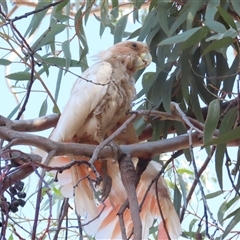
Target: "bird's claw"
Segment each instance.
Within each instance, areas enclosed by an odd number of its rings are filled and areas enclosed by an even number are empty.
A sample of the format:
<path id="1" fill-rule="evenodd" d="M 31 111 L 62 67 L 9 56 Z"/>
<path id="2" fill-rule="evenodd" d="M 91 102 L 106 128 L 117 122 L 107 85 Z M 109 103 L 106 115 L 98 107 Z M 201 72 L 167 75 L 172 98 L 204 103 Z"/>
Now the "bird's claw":
<path id="1" fill-rule="evenodd" d="M 102 173 L 102 185 L 103 183 L 102 192 L 102 202 L 104 202 L 108 196 L 111 190 L 112 184 L 112 180 L 110 176 L 108 175 L 107 170 L 107 161 L 103 161 L 101 169 Z"/>
<path id="2" fill-rule="evenodd" d="M 113 156 L 114 155 L 112 163 L 114 164 L 114 163 L 118 162 L 119 157 L 122 155 L 122 151 L 119 145 L 120 144 L 118 144 L 114 141 L 113 141 L 109 143 L 109 145 L 111 148 L 113 152 Z"/>

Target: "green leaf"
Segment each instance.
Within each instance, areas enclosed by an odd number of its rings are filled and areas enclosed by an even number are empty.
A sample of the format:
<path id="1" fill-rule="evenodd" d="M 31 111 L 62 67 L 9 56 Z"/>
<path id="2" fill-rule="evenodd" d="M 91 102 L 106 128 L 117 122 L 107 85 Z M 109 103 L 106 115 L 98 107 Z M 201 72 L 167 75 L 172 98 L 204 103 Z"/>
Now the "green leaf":
<path id="1" fill-rule="evenodd" d="M 138 41 L 143 41 L 149 33 L 155 26 L 158 22 L 157 12 L 157 8 L 155 9 L 154 9 L 147 15 L 145 20 L 142 26 L 141 30 L 139 34 Z"/>
<path id="2" fill-rule="evenodd" d="M 182 51 L 181 58 L 180 57 L 181 64 L 181 68 L 182 76 L 180 84 L 181 84 L 181 90 L 185 101 L 188 102 L 189 98 L 189 81 L 191 72 L 191 68 L 189 62 L 190 61 L 191 63 L 191 58 L 190 60 L 191 54 L 189 49 L 186 49 Z"/>
<path id="3" fill-rule="evenodd" d="M 230 0 L 230 1 L 232 5 L 234 10 L 236 11 L 239 16 L 240 16 L 240 2 L 237 0 Z"/>
<path id="4" fill-rule="evenodd" d="M 1 0 L 1 4 L 6 15 L 8 15 L 8 5 L 6 0 Z"/>
<path id="5" fill-rule="evenodd" d="M 240 211 L 237 211 L 236 214 L 227 226 L 223 234 L 222 238 L 223 240 L 238 223 L 239 225 L 240 219 Z"/>
<path id="6" fill-rule="evenodd" d="M 224 134 L 223 134 L 217 138 L 214 139 L 210 141 L 205 143 L 203 147 L 206 147 L 212 145 L 220 144 L 230 142 L 240 138 L 239 135 L 240 137 L 240 127 L 238 127 L 234 129 Z"/>
<path id="7" fill-rule="evenodd" d="M 58 57 L 51 57 L 43 59 L 44 63 L 50 64 L 54 66 L 65 67 L 66 65 L 66 59 Z M 88 67 L 82 62 L 80 62 L 75 60 L 71 60 L 70 67 Z"/>
<path id="8" fill-rule="evenodd" d="M 131 39 L 136 37 L 139 36 L 141 29 L 142 28 L 139 28 L 133 32 L 129 35 L 128 39 Z"/>
<path id="9" fill-rule="evenodd" d="M 178 188 L 176 184 L 175 183 L 174 190 L 174 206 L 177 213 L 179 216 L 181 205 L 181 201 L 182 195 Z"/>
<path id="10" fill-rule="evenodd" d="M 42 20 L 46 14 L 48 10 L 48 8 L 45 8 L 47 9 L 41 11 L 34 14 L 33 15 L 30 23 L 24 35 L 26 37 L 28 34 L 29 32 L 29 38 L 32 35 L 39 26 Z M 35 10 L 37 10 L 41 9 L 50 3 L 52 2 L 49 0 L 41 0 L 36 7 Z"/>
<path id="11" fill-rule="evenodd" d="M 176 18 L 175 17 L 176 21 L 172 24 L 171 25 L 170 32 L 170 36 L 171 36 L 176 32 L 174 31 L 178 32 L 178 29 L 182 27 L 180 26 L 187 21 L 188 13 L 189 11 L 189 7 L 193 4 L 189 1 L 187 1 L 186 4 L 184 4 L 183 8 L 181 10 Z"/>
<path id="12" fill-rule="evenodd" d="M 237 31 L 237 27 L 236 24 L 233 19 L 231 15 L 224 9 L 220 6 L 217 7 L 220 14 L 228 25 L 229 25 Z"/>
<path id="13" fill-rule="evenodd" d="M 194 219 L 193 218 L 189 225 L 189 231 L 190 233 L 194 231 L 193 230 L 194 225 L 200 220 Z"/>
<path id="14" fill-rule="evenodd" d="M 12 80 L 16 80 L 21 81 L 30 80 L 31 78 L 31 73 L 27 72 L 15 72 L 17 73 L 13 73 L 6 76 L 5 77 Z"/>
<path id="15" fill-rule="evenodd" d="M 186 20 L 187 25 L 186 29 L 188 30 L 192 28 L 193 23 L 197 12 L 201 9 L 204 3 L 202 1 L 198 1 L 192 0 L 194 1 L 188 1 L 191 3 L 189 8 L 188 11 L 187 17 Z"/>
<path id="16" fill-rule="evenodd" d="M 65 57 L 66 63 L 65 67 L 66 69 L 67 70 L 68 70 L 71 64 L 71 55 L 70 46 L 70 42 L 71 41 L 67 40 L 63 42 L 62 45 L 62 49 Z"/>
<path id="17" fill-rule="evenodd" d="M 161 27 L 167 36 L 170 36 L 168 24 L 168 15 L 169 7 L 169 3 L 163 1 L 159 1 L 158 5 L 157 9 L 158 7 L 158 11 L 157 14 L 158 12 L 159 23 Z"/>
<path id="18" fill-rule="evenodd" d="M 207 54 L 209 52 L 213 50 L 218 50 L 222 48 L 224 48 L 229 46 L 233 43 L 233 39 L 230 37 L 225 37 L 225 38 L 218 40 L 215 41 L 208 46 L 204 51 L 202 55 L 203 56 Z"/>
<path id="19" fill-rule="evenodd" d="M 139 98 L 149 91 L 149 90 L 154 83 L 157 77 L 157 73 L 153 72 L 148 72 L 144 74 L 142 78 L 142 90 L 137 94 L 137 98 Z"/>
<path id="20" fill-rule="evenodd" d="M 8 239 L 9 240 L 14 240 L 12 233 L 11 234 Z"/>
<path id="21" fill-rule="evenodd" d="M 219 223 L 222 225 L 223 225 L 223 220 L 225 212 L 229 209 L 228 208 L 227 201 L 224 201 L 221 205 L 219 209 L 217 214 Z"/>
<path id="22" fill-rule="evenodd" d="M 194 176 L 194 172 L 191 171 L 187 169 L 183 168 L 179 168 L 178 170 L 177 168 L 177 173 L 180 174 L 187 174 L 193 176 Z"/>
<path id="23" fill-rule="evenodd" d="M 194 89 L 196 88 L 196 86 L 192 86 L 191 89 L 190 96 L 189 98 L 192 110 L 194 113 L 198 121 L 202 122 L 203 124 L 204 120 L 200 104 L 199 99 L 200 101 L 198 94 L 198 89 Z M 191 77 L 192 79 L 192 76 Z"/>
<path id="24" fill-rule="evenodd" d="M 212 139 L 213 134 L 217 126 L 218 120 L 219 120 L 220 108 L 219 101 L 217 98 L 210 103 L 208 110 L 208 112 L 205 124 L 203 135 L 204 144 Z M 210 156 L 210 147 L 206 147 L 206 150 L 209 156 Z"/>
<path id="25" fill-rule="evenodd" d="M 178 175 L 178 179 L 182 193 L 183 201 L 185 208 L 187 206 L 187 202 L 186 197 L 187 197 L 186 190 L 186 184 L 183 179 L 181 175 L 177 174 Z"/>
<path id="26" fill-rule="evenodd" d="M 170 45 L 186 41 L 189 37 L 191 37 L 194 33 L 200 29 L 202 28 L 200 27 L 195 27 L 197 28 L 190 29 L 184 32 L 179 34 L 166 39 L 159 43 L 158 46 L 169 45 Z"/>
<path id="27" fill-rule="evenodd" d="M 15 115 L 20 108 L 21 104 L 23 100 L 22 98 L 22 100 L 11 112 L 8 116 L 7 118 L 10 119 Z"/>
<path id="28" fill-rule="evenodd" d="M 215 155 L 215 167 L 217 178 L 219 185 L 220 189 L 223 190 L 223 166 L 224 154 L 226 150 L 226 144 L 220 144 L 218 145 L 217 146 L 217 147 Z"/>
<path id="29" fill-rule="evenodd" d="M 95 2 L 95 0 L 90 0 L 86 1 L 86 10 L 84 16 L 84 21 L 85 25 L 86 25 L 90 14 L 92 10 L 92 7 Z"/>
<path id="30" fill-rule="evenodd" d="M 220 0 L 210 0 L 207 5 L 205 16 L 205 19 L 208 21 L 213 21 L 218 9 L 217 8 L 219 5 L 220 7 Z"/>
<path id="31" fill-rule="evenodd" d="M 125 15 L 122 17 L 117 21 L 114 33 L 114 44 L 115 44 L 122 41 L 123 36 L 124 32 L 125 29 L 127 24 L 128 19 L 128 15 L 129 14 Z"/>
<path id="32" fill-rule="evenodd" d="M 226 143 L 222 143 L 224 144 L 218 144 L 216 149 L 215 158 L 215 166 L 218 182 L 221 189 L 223 189 L 223 183 L 222 174 L 223 174 L 222 170 L 223 166 L 224 154 L 226 150 Z M 237 111 L 235 107 L 228 111 L 227 113 L 224 117 L 220 126 L 219 131 L 219 136 L 220 136 L 225 133 L 226 133 L 232 129 L 234 123 L 235 123 Z"/>
<path id="33" fill-rule="evenodd" d="M 213 193 L 208 194 L 204 197 L 207 199 L 215 198 L 216 197 L 223 194 L 223 191 L 221 190 L 219 191 L 217 191 Z"/>
<path id="34" fill-rule="evenodd" d="M 69 0 L 62 0 L 55 8 L 57 9 L 54 11 L 59 12 L 60 11 L 68 4 Z"/>
<path id="35" fill-rule="evenodd" d="M 48 28 L 48 30 L 43 33 L 36 41 L 32 46 L 33 51 L 34 50 L 37 50 L 41 48 L 43 46 L 52 42 L 54 42 L 54 37 L 61 32 L 66 28 L 66 25 L 62 24 L 57 24 Z"/>
<path id="36" fill-rule="evenodd" d="M 47 112 L 48 107 L 47 98 L 43 101 L 41 108 L 40 107 L 39 117 L 45 116 Z"/>
<path id="37" fill-rule="evenodd" d="M 217 33 L 225 33 L 227 30 L 225 26 L 221 23 L 216 21 L 208 20 L 207 20 L 204 22 L 207 27 Z"/>
<path id="38" fill-rule="evenodd" d="M 237 209 L 228 214 L 226 217 L 224 217 L 223 221 L 225 221 L 230 218 L 234 217 L 236 214 L 236 213 L 240 211 L 240 208 L 237 208 Z M 237 201 L 235 201 L 233 202 L 232 203 L 231 205 L 232 205 Z M 228 208 L 230 209 L 231 206 L 229 204 Z"/>
<path id="39" fill-rule="evenodd" d="M 53 113 L 60 114 L 61 114 L 61 112 L 57 105 L 54 105 L 53 110 L 52 108 Z"/>
<path id="40" fill-rule="evenodd" d="M 56 85 L 55 94 L 55 100 L 57 103 L 60 88 L 62 79 L 62 75 L 63 71 L 62 69 L 59 69 L 57 81 Z"/>
<path id="41" fill-rule="evenodd" d="M 59 12 L 55 13 L 54 13 L 53 17 L 55 18 L 55 21 L 62 23 L 67 21 L 71 18 L 69 16 L 63 15 Z"/>
<path id="42" fill-rule="evenodd" d="M 136 133 L 138 137 L 143 131 L 147 125 L 147 124 L 146 120 L 145 122 L 143 118 L 141 118 L 137 119 L 134 123 L 134 128 L 136 129 Z"/>
<path id="43" fill-rule="evenodd" d="M 11 64 L 12 62 L 6 59 L 0 59 L 0 65 L 7 66 Z"/>
<path id="44" fill-rule="evenodd" d="M 205 27 L 202 27 L 198 30 L 182 44 L 181 48 L 184 49 L 196 44 L 197 44 L 208 35 L 209 31 L 208 27 L 204 26 Z"/>

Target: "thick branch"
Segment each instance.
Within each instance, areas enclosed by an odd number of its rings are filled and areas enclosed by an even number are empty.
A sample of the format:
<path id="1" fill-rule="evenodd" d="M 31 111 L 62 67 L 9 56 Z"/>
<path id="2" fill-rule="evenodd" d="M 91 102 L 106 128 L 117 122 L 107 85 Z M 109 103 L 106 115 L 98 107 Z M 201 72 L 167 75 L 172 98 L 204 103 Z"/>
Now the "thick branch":
<path id="1" fill-rule="evenodd" d="M 33 132 L 42 131 L 48 129 L 52 127 L 55 127 L 57 123 L 60 116 L 61 115 L 56 114 L 52 114 L 46 116 L 34 119 L 26 120 L 16 120 L 12 121 L 2 116 L 0 116 L 0 125 L 4 125 L 8 127 L 13 130 L 23 132 Z"/>
<path id="2" fill-rule="evenodd" d="M 133 224 L 134 238 L 135 239 L 137 240 L 142 238 L 142 225 L 139 212 L 139 206 L 137 197 L 136 190 L 137 175 L 130 155 L 124 155 L 123 157 L 119 159 L 119 166 L 121 177 L 122 182 L 127 194 L 129 205 L 132 220 Z"/>
<path id="3" fill-rule="evenodd" d="M 81 155 L 91 157 L 94 151 L 97 146 L 93 145 L 73 143 L 67 143 L 55 142 L 47 138 L 30 134 L 24 133 L 20 133 L 16 131 L 10 129 L 4 126 L 0 126 L 0 138 L 3 140 L 9 141 L 8 147 L 13 146 L 20 145 L 24 145 L 37 147 L 47 152 L 54 151 L 56 156 L 61 155 L 73 155 L 77 156 Z M 189 148 L 189 137 L 188 133 L 183 135 L 174 137 L 170 139 L 165 139 L 152 142 L 145 142 L 136 144 L 126 145 L 120 145 L 121 150 L 125 153 L 130 155 L 133 157 L 137 157 L 146 158 L 155 156 L 163 153 L 175 151 Z M 98 156 L 101 158 L 114 157 L 112 151 L 112 147 L 104 147 L 100 152 Z M 193 146 L 201 146 L 202 144 L 201 139 L 197 133 L 193 133 Z"/>

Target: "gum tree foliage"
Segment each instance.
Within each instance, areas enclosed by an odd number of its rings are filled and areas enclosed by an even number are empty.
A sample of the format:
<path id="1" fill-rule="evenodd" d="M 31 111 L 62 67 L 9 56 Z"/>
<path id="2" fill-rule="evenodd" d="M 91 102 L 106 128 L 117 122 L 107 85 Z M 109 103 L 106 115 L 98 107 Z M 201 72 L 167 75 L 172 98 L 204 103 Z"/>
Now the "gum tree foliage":
<path id="1" fill-rule="evenodd" d="M 58 2 L 47 1 L 31 2 L 16 1 L 13 5 L 1 0 L 1 28 L 0 32 L 1 42 L 1 54 L 0 65 L 6 67 L 11 66 L 11 71 L 5 78 L 13 85 L 12 89 L 19 101 L 6 118 L 18 121 L 28 109 L 29 101 L 35 101 L 31 97 L 34 93 L 32 89 L 37 82 L 46 96 L 39 110 L 39 117 L 51 113 L 59 114 L 58 97 L 62 80 L 66 73 L 70 74 L 80 67 L 82 71 L 88 67 L 87 59 L 89 48 L 85 31 L 88 27 L 89 17 L 97 18 L 99 35 L 104 35 L 106 28 L 110 29 L 112 41 L 116 43 L 123 40 L 134 39 L 145 42 L 149 45 L 155 66 L 154 71 L 139 72 L 136 77 L 142 80 L 142 88 L 138 93 L 137 98 L 145 96 L 146 100 L 141 102 L 139 110 L 149 110 L 149 115 L 138 119 L 135 123 L 136 130 L 141 139 L 151 142 L 188 135 L 188 147 L 181 147 L 182 142 L 176 143 L 175 149 L 171 148 L 170 153 L 174 153 L 169 165 L 166 167 L 164 175 L 168 183 L 175 207 L 180 216 L 183 228 L 182 237 L 188 239 L 233 239 L 240 235 L 238 223 L 240 219 L 239 197 L 240 179 L 239 168 L 240 162 L 238 150 L 240 132 L 239 93 L 239 58 L 240 2 L 235 0 L 185 1 L 117 1 L 98 1 L 90 0 L 82 2 L 65 0 Z M 51 190 L 44 193 L 48 200 L 41 203 L 39 199 L 32 201 L 33 196 L 38 196 L 35 190 L 28 192 L 27 202 L 31 202 L 31 207 L 40 206 L 40 215 L 26 221 L 27 209 L 22 207 L 21 214 L 9 208 L 18 199 L 24 199 L 25 195 L 16 196 L 16 192 L 26 190 L 19 181 L 6 185 L 9 176 L 23 168 L 22 163 L 13 162 L 13 152 L 22 148 L 16 147 L 4 147 L 1 153 L 2 158 L 1 169 L 1 190 L 2 226 L 1 235 L 11 239 L 30 235 L 39 239 L 48 235 L 57 239 L 81 236 L 76 218 L 67 219 L 66 211 L 71 211 L 70 205 L 61 197 L 57 185 L 51 184 Z M 207 158 L 196 166 L 196 157 L 193 148 L 202 144 Z M 50 73 L 57 68 L 58 72 L 55 77 L 55 89 L 51 90 L 47 88 L 46 80 Z M 171 118 L 160 118 L 150 114 L 156 110 L 170 114 L 177 111 Z M 130 19 L 141 24 L 132 32 L 125 31 Z M 6 146 L 10 139 L 1 132 L 2 146 Z M 24 19 L 28 20 L 23 33 L 18 26 Z M 156 238 L 157 222 L 150 231 L 152 238 Z M 171 102 L 177 102 L 181 111 L 173 110 Z M 29 12 L 20 13 L 15 10 L 21 10 L 27 4 Z M 191 137 L 194 132 L 198 133 L 198 144 Z M 230 157 L 230 145 L 235 146 L 234 156 Z M 179 159 L 185 159 L 189 162 L 183 168 Z M 210 161 L 212 161 L 211 177 L 207 174 Z M 8 57 L 10 53 L 15 53 L 17 57 L 12 61 Z M 77 58 L 72 58 L 72 51 L 78 52 Z M 154 159 L 165 164 L 157 154 Z M 36 174 L 36 169 L 27 169 L 31 174 Z M 64 220 L 57 214 L 65 212 Z M 208 184 L 213 184 L 215 189 L 208 189 Z M 180 114 L 182 120 L 173 118 Z M 47 217 L 43 214 L 44 210 L 48 213 Z M 214 211 L 210 203 L 214 202 Z M 18 71 L 13 67 L 18 64 Z M 8 120 L 1 121 L 1 126 Z M 192 124 L 188 124 L 186 119 L 190 120 Z M 25 176 L 20 174 L 19 180 Z M 16 145 L 22 145 L 20 140 Z M 4 82 L 4 75 L 0 83 Z M 34 142 L 31 146 L 38 146 Z M 27 43 L 32 36 L 32 41 Z"/>

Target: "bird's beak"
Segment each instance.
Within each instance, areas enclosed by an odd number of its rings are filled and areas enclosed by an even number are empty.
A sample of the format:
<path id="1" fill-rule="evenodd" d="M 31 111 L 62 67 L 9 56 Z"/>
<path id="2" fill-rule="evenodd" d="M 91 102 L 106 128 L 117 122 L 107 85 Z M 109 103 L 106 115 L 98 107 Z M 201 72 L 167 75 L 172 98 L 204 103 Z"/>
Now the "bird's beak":
<path id="1" fill-rule="evenodd" d="M 145 67 L 149 65 L 152 61 L 152 57 L 150 53 L 151 52 L 145 52 L 141 54 L 137 59 L 135 63 L 135 66 L 137 70 Z"/>

